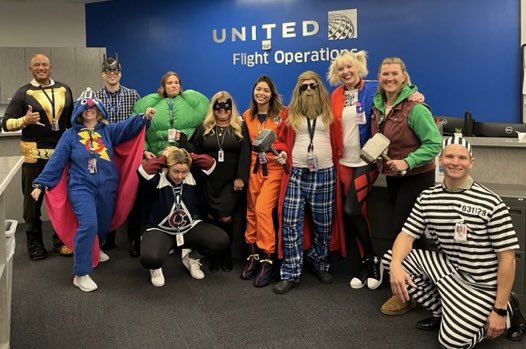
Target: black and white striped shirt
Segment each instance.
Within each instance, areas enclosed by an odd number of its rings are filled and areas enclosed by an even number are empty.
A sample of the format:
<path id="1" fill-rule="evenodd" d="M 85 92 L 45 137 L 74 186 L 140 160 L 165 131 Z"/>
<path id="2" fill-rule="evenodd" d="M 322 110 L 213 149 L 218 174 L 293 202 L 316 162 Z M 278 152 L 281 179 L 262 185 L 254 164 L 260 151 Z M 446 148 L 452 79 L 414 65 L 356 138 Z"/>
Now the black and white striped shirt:
<path id="1" fill-rule="evenodd" d="M 507 208 L 499 196 L 480 184 L 473 182 L 470 189 L 452 192 L 446 191 L 442 184 L 423 191 L 418 198 L 402 230 L 409 235 L 415 238 L 419 238 L 427 228 L 428 234 L 436 241 L 439 251 L 447 255 L 448 259 L 459 272 L 460 276 L 470 283 L 493 287 L 497 285 L 498 258 L 496 253 L 519 248 L 518 240 Z M 457 223 L 467 225 L 467 241 L 458 241 L 454 239 L 455 227 Z"/>

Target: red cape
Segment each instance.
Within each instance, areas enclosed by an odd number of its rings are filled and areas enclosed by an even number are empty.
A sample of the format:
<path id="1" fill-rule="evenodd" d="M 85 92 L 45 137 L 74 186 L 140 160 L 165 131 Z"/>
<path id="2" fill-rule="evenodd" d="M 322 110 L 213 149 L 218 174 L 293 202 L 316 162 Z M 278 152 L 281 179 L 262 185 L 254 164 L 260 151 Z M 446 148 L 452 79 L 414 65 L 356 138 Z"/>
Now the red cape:
<path id="1" fill-rule="evenodd" d="M 138 177 L 135 172 L 140 165 L 142 160 L 145 135 L 145 127 L 141 132 L 133 138 L 125 142 L 113 147 L 114 155 L 113 160 L 120 176 L 113 217 L 110 230 L 117 228 L 125 221 L 134 203 L 137 191 L 138 183 Z M 53 227 L 64 244 L 74 250 L 74 238 L 78 224 L 67 194 L 67 178 L 69 165 L 64 168 L 61 179 L 53 189 L 46 191 L 45 200 L 48 214 L 52 223 Z M 100 251 L 98 238 L 96 235 L 93 247 L 92 258 L 92 263 L 94 267 L 98 264 Z"/>

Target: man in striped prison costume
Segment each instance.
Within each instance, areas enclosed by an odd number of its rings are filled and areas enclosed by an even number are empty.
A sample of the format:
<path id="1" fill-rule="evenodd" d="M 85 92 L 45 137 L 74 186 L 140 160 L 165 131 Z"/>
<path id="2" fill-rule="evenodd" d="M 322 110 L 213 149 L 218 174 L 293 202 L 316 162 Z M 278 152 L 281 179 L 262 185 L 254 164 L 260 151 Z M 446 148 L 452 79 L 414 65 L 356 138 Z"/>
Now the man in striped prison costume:
<path id="1" fill-rule="evenodd" d="M 520 311 L 517 298 L 511 291 L 515 276 L 515 250 L 519 248 L 518 240 L 507 208 L 498 195 L 474 181 L 469 174 L 474 162 L 471 146 L 466 139 L 459 137 L 444 139 L 440 161 L 444 169 L 444 182 L 423 191 L 417 200 L 410 215 L 394 243 L 392 251 L 387 252 L 382 261 L 390 273 L 392 292 L 402 300 L 414 299 L 424 307 L 432 312 L 432 317 L 417 322 L 416 327 L 423 330 L 439 330 L 439 344 L 446 348 L 471 348 L 484 339 L 493 339 L 507 331 L 507 337 L 511 340 L 520 340 L 524 335 L 526 324 Z M 436 241 L 437 251 L 412 249 L 413 241 L 426 233 Z"/>

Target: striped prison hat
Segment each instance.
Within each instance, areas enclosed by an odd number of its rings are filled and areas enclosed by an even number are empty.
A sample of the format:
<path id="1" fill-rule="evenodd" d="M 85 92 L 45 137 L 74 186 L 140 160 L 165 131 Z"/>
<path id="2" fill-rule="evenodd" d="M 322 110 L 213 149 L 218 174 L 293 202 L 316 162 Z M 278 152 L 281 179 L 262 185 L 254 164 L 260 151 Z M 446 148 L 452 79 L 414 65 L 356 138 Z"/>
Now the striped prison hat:
<path id="1" fill-rule="evenodd" d="M 443 140 L 442 145 L 442 149 L 443 149 L 447 146 L 453 144 L 457 144 L 462 146 L 467 149 L 471 157 L 473 155 L 472 153 L 472 149 L 471 145 L 465 138 L 456 136 L 453 136 Z"/>

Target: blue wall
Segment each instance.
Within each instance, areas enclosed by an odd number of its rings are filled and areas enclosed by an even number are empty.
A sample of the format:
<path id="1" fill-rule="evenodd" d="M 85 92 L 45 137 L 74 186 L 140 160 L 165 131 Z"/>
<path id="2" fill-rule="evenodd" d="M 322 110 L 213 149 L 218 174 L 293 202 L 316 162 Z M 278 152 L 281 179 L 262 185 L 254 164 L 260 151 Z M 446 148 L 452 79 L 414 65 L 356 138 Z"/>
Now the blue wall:
<path id="1" fill-rule="evenodd" d="M 425 95 L 435 115 L 462 116 L 465 110 L 470 110 L 477 121 L 520 122 L 520 11 L 519 0 L 444 0 L 438 1 L 404 0 L 395 1 L 375 0 L 338 1 L 334 0 L 236 0 L 192 1 L 181 3 L 177 1 L 143 1 L 141 6 L 132 1 L 115 0 L 86 5 L 87 46 L 105 46 L 110 57 L 117 51 L 123 67 L 123 85 L 136 88 L 142 96 L 158 89 L 160 77 L 168 70 L 175 70 L 181 76 L 183 87 L 198 90 L 210 97 L 218 90 L 225 89 L 232 93 L 241 111 L 249 105 L 251 88 L 258 75 L 267 74 L 274 79 L 285 102 L 289 101 L 296 78 L 303 70 L 315 70 L 325 78 L 329 63 L 324 56 L 317 63 L 311 58 L 301 63 L 295 62 L 288 64 L 278 62 L 283 52 L 298 53 L 323 50 L 354 49 L 369 51 L 369 79 L 375 79 L 379 62 L 386 56 L 398 56 L 403 58 L 413 81 Z M 328 40 L 328 11 L 357 9 L 357 38 L 338 40 Z M 233 62 L 233 54 L 263 54 L 262 41 L 268 32 L 261 28 L 266 24 L 277 24 L 272 31 L 272 48 L 268 53 L 267 62 L 250 67 Z M 242 26 L 247 28 L 247 39 L 231 41 L 231 28 L 241 31 Z M 302 34 L 302 21 L 313 21 L 319 23 L 319 31 L 312 36 L 313 26 L 308 24 L 306 36 Z M 297 37 L 285 38 L 281 30 L 283 22 L 296 22 L 286 27 Z M 223 43 L 213 41 L 213 30 L 217 30 L 217 37 L 221 39 L 222 28 L 228 33 Z M 256 40 L 251 40 L 252 26 L 256 26 Z"/>

